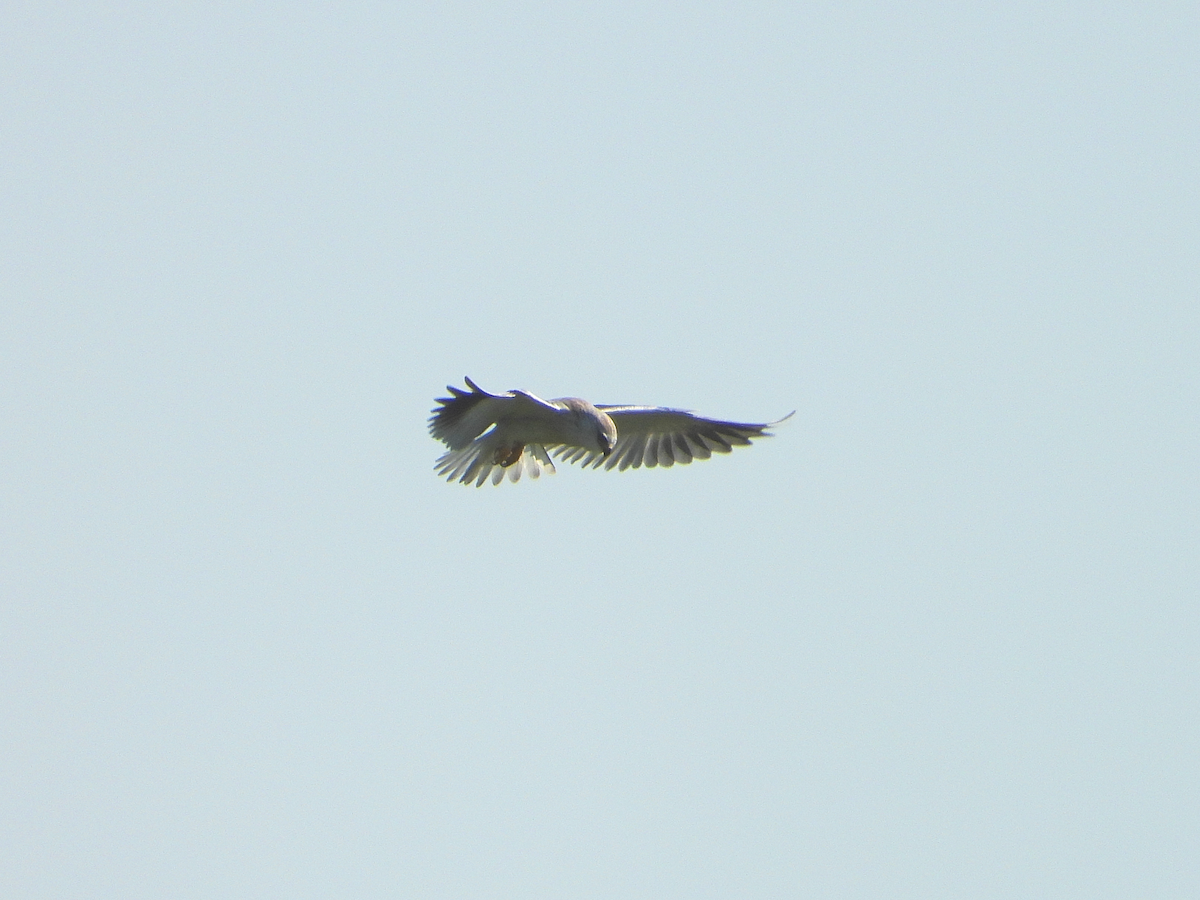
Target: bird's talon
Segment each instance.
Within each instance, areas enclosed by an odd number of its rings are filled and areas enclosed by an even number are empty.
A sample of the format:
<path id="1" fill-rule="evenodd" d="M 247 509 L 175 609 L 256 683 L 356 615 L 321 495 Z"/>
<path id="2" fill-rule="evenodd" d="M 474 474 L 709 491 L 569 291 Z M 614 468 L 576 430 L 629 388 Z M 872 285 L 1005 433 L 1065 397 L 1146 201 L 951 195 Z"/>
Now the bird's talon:
<path id="1" fill-rule="evenodd" d="M 510 467 L 520 459 L 524 449 L 524 444 L 519 442 L 515 442 L 511 445 L 498 447 L 494 456 L 494 462 L 504 468 Z"/>

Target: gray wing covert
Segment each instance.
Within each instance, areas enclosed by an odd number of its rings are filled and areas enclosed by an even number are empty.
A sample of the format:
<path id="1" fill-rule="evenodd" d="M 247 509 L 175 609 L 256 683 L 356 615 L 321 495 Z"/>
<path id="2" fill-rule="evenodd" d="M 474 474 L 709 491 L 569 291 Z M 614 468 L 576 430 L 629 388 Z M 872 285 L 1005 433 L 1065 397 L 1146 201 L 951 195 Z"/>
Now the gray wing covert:
<path id="1" fill-rule="evenodd" d="M 463 449 L 510 416 L 552 414 L 557 411 L 553 405 L 526 391 L 514 390 L 499 394 L 488 393 L 466 376 L 467 391 L 448 384 L 449 397 L 437 398 L 438 406 L 434 408 L 428 421 L 430 434 L 454 450 Z"/>

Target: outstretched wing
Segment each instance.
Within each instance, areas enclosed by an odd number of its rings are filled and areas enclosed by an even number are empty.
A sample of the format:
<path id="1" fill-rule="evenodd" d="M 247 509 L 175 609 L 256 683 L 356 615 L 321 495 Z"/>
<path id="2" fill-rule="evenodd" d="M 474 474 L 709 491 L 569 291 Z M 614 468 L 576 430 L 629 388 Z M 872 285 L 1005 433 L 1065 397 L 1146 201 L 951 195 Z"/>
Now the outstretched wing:
<path id="1" fill-rule="evenodd" d="M 576 447 L 566 446 L 557 448 L 552 454 L 564 461 L 597 468 L 602 465 L 606 470 L 661 466 L 670 467 L 676 463 L 687 464 L 696 458 L 707 459 L 714 453 L 729 453 L 734 446 L 750 444 L 754 438 L 772 436 L 765 430 L 789 418 L 794 412 L 774 422 L 759 424 L 730 422 L 702 417 L 686 411 L 659 407 L 598 405 L 597 408 L 608 414 L 617 426 L 618 440 L 610 455 L 606 458 L 598 452 Z"/>
<path id="2" fill-rule="evenodd" d="M 502 421 L 548 413 L 557 414 L 558 408 L 529 393 L 522 391 L 509 391 L 500 395 L 492 394 L 482 389 L 466 376 L 467 391 L 448 385 L 451 396 L 437 399 L 438 404 L 429 420 L 429 429 L 432 436 L 441 441 L 453 450 L 463 449 L 481 435 Z"/>
<path id="3" fill-rule="evenodd" d="M 527 392 L 516 390 L 497 395 L 484 391 L 468 377 L 465 381 L 469 390 L 448 386 L 451 396 L 437 399 L 438 404 L 429 420 L 430 433 L 451 448 L 435 463 L 435 471 L 449 480 L 480 485 L 490 479 L 495 485 L 506 477 L 514 483 L 524 474 L 536 480 L 543 472 L 554 474 L 554 466 L 538 435 L 551 431 L 562 409 Z"/>

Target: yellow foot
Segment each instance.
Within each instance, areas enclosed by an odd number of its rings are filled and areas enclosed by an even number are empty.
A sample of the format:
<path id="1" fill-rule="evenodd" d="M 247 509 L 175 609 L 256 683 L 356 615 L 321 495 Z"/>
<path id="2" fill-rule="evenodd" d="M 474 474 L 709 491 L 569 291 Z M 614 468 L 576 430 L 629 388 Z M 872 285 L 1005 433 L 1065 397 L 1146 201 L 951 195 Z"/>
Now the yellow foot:
<path id="1" fill-rule="evenodd" d="M 494 462 L 499 465 L 506 468 L 514 464 L 520 459 L 524 449 L 525 444 L 515 441 L 512 445 L 498 447 L 494 454 Z"/>

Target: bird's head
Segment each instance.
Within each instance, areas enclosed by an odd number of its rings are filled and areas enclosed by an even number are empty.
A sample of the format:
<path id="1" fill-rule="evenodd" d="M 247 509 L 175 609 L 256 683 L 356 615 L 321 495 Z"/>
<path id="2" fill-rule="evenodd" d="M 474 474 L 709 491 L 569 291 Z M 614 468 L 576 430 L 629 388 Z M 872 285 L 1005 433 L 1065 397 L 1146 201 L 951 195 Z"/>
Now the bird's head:
<path id="1" fill-rule="evenodd" d="M 577 431 L 578 444 L 590 450 L 597 451 L 607 458 L 613 450 L 617 441 L 617 428 L 611 417 L 588 402 L 577 398 L 569 398 L 562 401 L 572 411 Z"/>
<path id="2" fill-rule="evenodd" d="M 616 426 L 611 417 L 602 411 L 596 409 L 597 417 L 597 443 L 602 454 L 606 458 L 611 454 L 616 444 L 618 436 Z"/>

